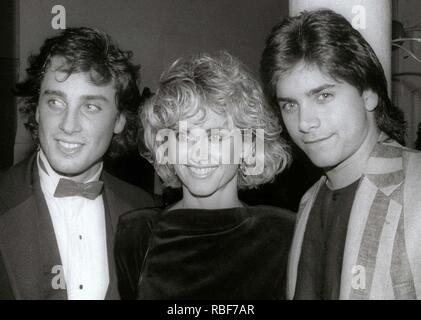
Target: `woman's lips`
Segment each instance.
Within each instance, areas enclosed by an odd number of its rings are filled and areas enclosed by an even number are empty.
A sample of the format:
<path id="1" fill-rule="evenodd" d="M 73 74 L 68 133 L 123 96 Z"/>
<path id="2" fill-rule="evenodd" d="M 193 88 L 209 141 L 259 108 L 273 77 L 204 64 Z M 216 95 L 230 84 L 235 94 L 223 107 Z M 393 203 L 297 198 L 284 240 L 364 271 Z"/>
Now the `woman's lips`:
<path id="1" fill-rule="evenodd" d="M 201 178 L 207 177 L 208 176 L 212 174 L 218 167 L 218 166 L 199 167 L 193 166 L 186 166 L 191 173 L 195 176 Z"/>

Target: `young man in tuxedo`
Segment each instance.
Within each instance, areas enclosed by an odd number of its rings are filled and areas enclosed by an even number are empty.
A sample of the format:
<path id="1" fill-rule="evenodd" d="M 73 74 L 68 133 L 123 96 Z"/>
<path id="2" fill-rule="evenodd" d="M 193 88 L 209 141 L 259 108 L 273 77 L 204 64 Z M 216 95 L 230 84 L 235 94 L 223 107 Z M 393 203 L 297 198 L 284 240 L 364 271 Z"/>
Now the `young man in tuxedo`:
<path id="1" fill-rule="evenodd" d="M 136 81 L 138 70 L 130 61 L 131 53 L 120 50 L 104 32 L 90 28 L 68 28 L 58 35 L 45 41 L 38 54 L 30 57 L 27 78 L 17 85 L 16 92 L 24 106 L 20 109 L 28 119 L 26 125 L 39 145 L 38 151 L 27 159 L 8 170 L 0 177 L 0 299 L 118 299 L 113 250 L 114 233 L 120 214 L 135 208 L 153 206 L 153 200 L 147 193 L 108 174 L 103 169 L 103 157 L 106 152 L 113 156 L 125 151 L 137 137 L 136 114 L 140 98 Z"/>
<path id="2" fill-rule="evenodd" d="M 273 28 L 267 40 L 261 63 L 262 76 L 269 97 L 278 110 L 289 137 L 309 158 L 315 165 L 323 169 L 325 174 L 304 196 L 301 202 L 289 261 L 287 294 L 289 298 L 302 299 L 413 299 L 421 297 L 421 251 L 418 244 L 421 240 L 421 154 L 402 146 L 405 128 L 402 113 L 392 105 L 387 93 L 387 82 L 383 69 L 371 47 L 344 17 L 329 10 L 306 11 L 295 17 L 288 18 Z"/>

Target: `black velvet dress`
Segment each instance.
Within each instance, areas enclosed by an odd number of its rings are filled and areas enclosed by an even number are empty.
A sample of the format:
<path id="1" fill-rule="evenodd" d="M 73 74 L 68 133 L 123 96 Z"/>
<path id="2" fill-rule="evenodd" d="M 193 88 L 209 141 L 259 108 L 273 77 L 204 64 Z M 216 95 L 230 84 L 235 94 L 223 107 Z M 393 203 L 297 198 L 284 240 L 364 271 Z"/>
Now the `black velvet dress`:
<path id="1" fill-rule="evenodd" d="M 285 295 L 286 266 L 294 225 L 294 214 L 284 209 L 261 206 L 216 210 L 180 209 L 169 211 L 161 211 L 152 209 L 129 212 L 121 217 L 118 227 L 115 246 L 115 253 L 120 292 L 122 299 L 283 299 Z"/>

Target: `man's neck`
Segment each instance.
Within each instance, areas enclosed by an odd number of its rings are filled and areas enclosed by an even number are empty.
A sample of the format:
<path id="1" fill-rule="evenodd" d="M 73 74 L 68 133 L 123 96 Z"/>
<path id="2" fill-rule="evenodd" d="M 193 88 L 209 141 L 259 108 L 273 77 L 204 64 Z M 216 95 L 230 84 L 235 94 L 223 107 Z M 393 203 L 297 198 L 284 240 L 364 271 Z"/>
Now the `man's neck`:
<path id="1" fill-rule="evenodd" d="M 60 173 L 54 170 L 51 166 L 44 152 L 40 148 L 39 155 L 39 163 L 40 169 L 44 171 L 48 176 L 53 177 L 57 179 L 57 182 L 60 178 L 64 178 L 72 180 L 76 182 L 80 182 L 84 183 L 99 180 L 103 167 L 103 163 L 99 162 L 90 168 L 86 171 L 79 175 L 71 176 L 67 176 Z"/>
<path id="2" fill-rule="evenodd" d="M 366 137 L 361 145 L 357 151 L 353 155 L 337 166 L 325 172 L 328 179 L 327 181 L 327 185 L 330 189 L 335 190 L 343 188 L 351 184 L 357 180 L 362 176 L 367 161 L 378 139 L 380 131 L 376 128 L 369 131 Z"/>

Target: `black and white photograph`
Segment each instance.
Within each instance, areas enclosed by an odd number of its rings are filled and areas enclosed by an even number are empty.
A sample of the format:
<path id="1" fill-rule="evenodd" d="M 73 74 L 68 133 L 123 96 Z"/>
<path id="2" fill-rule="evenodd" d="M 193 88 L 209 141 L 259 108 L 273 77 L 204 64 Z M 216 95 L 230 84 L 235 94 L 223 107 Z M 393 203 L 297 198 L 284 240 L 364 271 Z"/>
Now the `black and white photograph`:
<path id="1" fill-rule="evenodd" d="M 169 319 L 262 318 L 262 301 L 303 300 L 420 300 L 421 292 L 421 2 L 416 0 L 80 0 L 1 0 L 0 9 L 0 300 L 156 300 L 155 317 Z"/>

